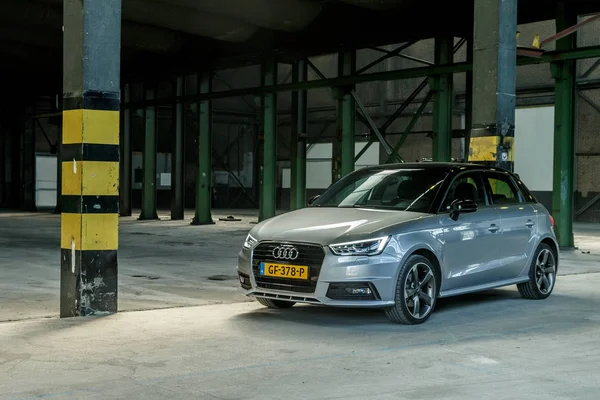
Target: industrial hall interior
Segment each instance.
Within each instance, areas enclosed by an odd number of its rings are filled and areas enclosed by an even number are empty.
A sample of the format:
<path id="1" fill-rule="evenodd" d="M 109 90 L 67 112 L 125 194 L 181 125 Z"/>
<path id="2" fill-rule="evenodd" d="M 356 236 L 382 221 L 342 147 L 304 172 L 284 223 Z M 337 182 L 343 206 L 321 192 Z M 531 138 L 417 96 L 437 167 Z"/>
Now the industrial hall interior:
<path id="1" fill-rule="evenodd" d="M 5 91 L 0 100 L 0 398 L 222 398 L 346 398 L 500 399 L 529 398 L 594 399 L 598 389 L 590 365 L 600 361 L 598 317 L 600 267 L 600 0 L 81 0 L 3 0 L 0 5 L 0 82 Z M 545 302 L 519 303 L 517 290 L 495 287 L 482 293 L 471 291 L 451 300 L 441 294 L 431 321 L 419 328 L 386 325 L 369 305 L 360 310 L 301 306 L 285 311 L 280 299 L 309 303 L 308 290 L 295 297 L 267 291 L 258 304 L 244 290 L 265 267 L 263 262 L 247 275 L 239 271 L 246 250 L 254 248 L 252 232 L 282 231 L 285 239 L 312 229 L 315 238 L 341 226 L 327 216 L 308 227 L 278 226 L 275 218 L 311 207 L 355 172 L 375 167 L 403 168 L 443 166 L 507 171 L 551 218 L 552 255 L 556 256 L 556 293 Z M 347 264 L 354 254 L 335 252 L 327 242 L 323 263 L 336 254 L 346 280 L 361 281 Z M 351 210 L 344 226 L 373 225 L 357 210 Z M 414 370 L 432 367 L 440 378 L 434 385 Z M 551 362 L 564 362 L 564 376 L 540 372 L 557 368 Z M 360 292 L 383 302 L 373 283 Z M 513 357 L 535 359 L 536 369 L 509 360 Z M 323 269 L 320 276 L 307 274 L 306 281 L 335 279 Z M 367 258 L 377 281 L 387 274 Z M 295 390 L 267 384 L 269 374 Z M 397 394 L 398 374 L 412 379 Z M 498 252 L 521 243 L 491 244 Z M 450 269 L 439 281 L 463 274 Z M 569 345 L 561 334 L 578 336 Z M 343 245 L 358 247 L 354 238 Z"/>

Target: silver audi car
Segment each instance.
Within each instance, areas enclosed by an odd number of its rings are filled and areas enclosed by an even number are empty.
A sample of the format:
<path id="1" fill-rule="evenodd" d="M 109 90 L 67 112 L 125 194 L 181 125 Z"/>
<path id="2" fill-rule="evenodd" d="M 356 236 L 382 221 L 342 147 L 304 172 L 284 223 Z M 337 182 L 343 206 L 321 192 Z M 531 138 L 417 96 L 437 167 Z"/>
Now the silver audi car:
<path id="1" fill-rule="evenodd" d="M 390 320 L 397 323 L 421 324 L 431 316 L 438 298 L 447 297 L 516 284 L 521 296 L 530 299 L 545 299 L 551 294 L 556 281 L 559 253 L 551 216 L 515 174 L 500 169 L 470 164 L 425 162 L 385 165 L 357 170 L 332 185 L 321 195 L 311 199 L 307 207 L 262 221 L 251 229 L 239 254 L 237 269 L 242 293 L 271 308 L 287 308 L 299 303 L 344 307 L 370 307 L 383 309 Z"/>

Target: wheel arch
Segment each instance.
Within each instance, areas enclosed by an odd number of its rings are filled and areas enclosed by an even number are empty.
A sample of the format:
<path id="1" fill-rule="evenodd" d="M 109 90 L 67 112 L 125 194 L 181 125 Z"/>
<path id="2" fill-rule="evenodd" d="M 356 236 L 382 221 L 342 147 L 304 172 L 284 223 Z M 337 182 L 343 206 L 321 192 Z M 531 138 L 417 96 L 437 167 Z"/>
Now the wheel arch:
<path id="1" fill-rule="evenodd" d="M 559 267 L 559 251 L 557 243 L 551 238 L 549 237 L 544 237 L 540 242 L 540 244 L 545 244 L 549 246 L 554 254 L 555 258 L 555 267 L 557 271 Z"/>
<path id="2" fill-rule="evenodd" d="M 434 265 L 435 269 L 437 282 L 438 282 L 436 295 L 439 295 L 441 289 L 442 283 L 442 278 L 441 280 L 442 273 L 441 268 L 441 264 L 438 258 L 434 252 L 430 249 L 425 247 L 414 249 L 411 253 L 407 255 L 406 259 L 413 255 L 418 255 L 422 256 L 426 258 Z"/>

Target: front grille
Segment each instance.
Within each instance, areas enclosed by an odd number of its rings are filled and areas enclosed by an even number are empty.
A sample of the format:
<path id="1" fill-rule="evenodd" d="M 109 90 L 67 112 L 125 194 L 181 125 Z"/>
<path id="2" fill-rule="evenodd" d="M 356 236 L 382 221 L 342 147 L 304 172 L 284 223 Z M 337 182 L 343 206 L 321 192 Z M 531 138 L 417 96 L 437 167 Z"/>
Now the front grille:
<path id="1" fill-rule="evenodd" d="M 298 250 L 299 254 L 298 258 L 292 261 L 278 260 L 273 257 L 272 253 L 275 248 L 284 243 L 272 242 L 260 243 L 254 250 L 253 254 L 252 267 L 257 287 L 267 289 L 287 291 L 302 293 L 314 293 L 319 276 L 321 268 L 325 255 L 323 248 L 318 245 L 305 244 L 285 243 L 287 245 L 292 245 Z M 283 263 L 297 265 L 305 265 L 309 267 L 309 280 L 303 280 L 260 276 L 260 262 Z"/>

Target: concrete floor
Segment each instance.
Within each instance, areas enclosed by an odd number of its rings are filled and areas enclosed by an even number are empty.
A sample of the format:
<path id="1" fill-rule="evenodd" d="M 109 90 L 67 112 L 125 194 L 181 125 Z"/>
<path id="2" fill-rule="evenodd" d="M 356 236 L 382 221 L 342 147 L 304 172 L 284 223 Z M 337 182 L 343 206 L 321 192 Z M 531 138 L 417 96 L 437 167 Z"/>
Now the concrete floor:
<path id="1" fill-rule="evenodd" d="M 189 224 L 193 214 L 186 214 L 186 221 L 169 221 L 169 212 L 159 212 L 160 221 L 137 221 L 137 215 L 120 219 L 119 279 L 119 310 L 126 311 L 247 301 L 235 291 L 238 283 L 235 273 L 237 255 L 246 235 L 258 218 L 253 211 L 228 210 L 214 213 L 215 225 L 193 226 Z M 60 260 L 60 215 L 47 214 L 10 213 L 0 213 L 0 321 L 57 316 L 59 304 Z M 241 222 L 219 222 L 218 219 L 231 215 L 242 218 Z M 215 277 L 226 281 L 209 279 Z"/>
<path id="2" fill-rule="evenodd" d="M 223 222 L 211 226 L 191 227 L 187 221 L 138 222 L 134 218 L 122 219 L 120 259 L 120 310 L 150 310 L 106 316 L 58 320 L 59 217 L 51 215 L 0 214 L 0 321 L 14 320 L 0 323 L 0 399 L 54 398 L 59 399 L 308 399 L 549 399 L 598 399 L 600 392 L 597 369 L 600 359 L 600 225 L 576 225 L 578 250 L 562 254 L 557 288 L 546 301 L 523 301 L 514 287 L 440 301 L 433 317 L 424 325 L 409 327 L 390 324 L 380 311 L 340 310 L 301 305 L 285 311 L 267 310 L 235 293 L 237 283 L 233 276 L 237 251 L 256 216 L 248 212 L 216 213 L 215 218 L 228 215 L 242 216 L 242 222 Z M 223 274 L 228 280 L 214 281 L 208 278 Z"/>
<path id="3" fill-rule="evenodd" d="M 554 294 L 545 301 L 521 300 L 514 288 L 492 291 L 482 294 L 442 300 L 429 321 L 421 326 L 402 326 L 389 324 L 381 312 L 329 309 L 307 306 L 281 311 L 266 310 L 253 303 L 243 303 L 124 313 L 101 318 L 27 320 L 0 324 L 0 399 L 171 399 L 287 399 L 357 399 L 515 400 L 562 399 L 597 400 L 600 392 L 598 369 L 600 362 L 600 274 L 560 276 Z"/>

